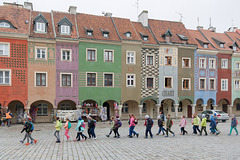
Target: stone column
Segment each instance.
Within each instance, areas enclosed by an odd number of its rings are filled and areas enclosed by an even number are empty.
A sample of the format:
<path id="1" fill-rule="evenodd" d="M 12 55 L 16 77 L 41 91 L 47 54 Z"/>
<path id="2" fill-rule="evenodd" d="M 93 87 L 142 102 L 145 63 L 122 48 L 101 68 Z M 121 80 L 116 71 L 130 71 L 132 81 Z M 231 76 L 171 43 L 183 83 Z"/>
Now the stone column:
<path id="1" fill-rule="evenodd" d="M 53 122 L 57 121 L 56 120 L 57 114 L 57 108 L 55 107 L 53 107 Z"/>
<path id="2" fill-rule="evenodd" d="M 228 105 L 229 109 L 229 116 L 232 116 L 232 111 L 233 105 Z"/>
<path id="3" fill-rule="evenodd" d="M 122 116 L 122 105 L 120 105 L 118 107 L 119 115 L 120 119 Z"/>
<path id="4" fill-rule="evenodd" d="M 195 110 L 196 104 L 191 104 L 192 108 L 192 116 L 195 112 Z"/>
<path id="5" fill-rule="evenodd" d="M 202 105 L 203 107 L 203 111 L 205 111 L 207 107 L 207 104 Z"/>
<path id="6" fill-rule="evenodd" d="M 178 118 L 178 108 L 179 104 L 174 104 L 175 112 L 175 118 Z"/>
<path id="7" fill-rule="evenodd" d="M 155 105 L 157 108 L 157 117 L 159 115 L 161 104 L 157 104 Z"/>
<path id="8" fill-rule="evenodd" d="M 214 109 L 215 110 L 216 110 L 218 105 L 213 105 Z"/>
<path id="9" fill-rule="evenodd" d="M 138 105 L 139 109 L 139 114 L 141 120 L 142 118 L 142 111 L 143 105 Z"/>

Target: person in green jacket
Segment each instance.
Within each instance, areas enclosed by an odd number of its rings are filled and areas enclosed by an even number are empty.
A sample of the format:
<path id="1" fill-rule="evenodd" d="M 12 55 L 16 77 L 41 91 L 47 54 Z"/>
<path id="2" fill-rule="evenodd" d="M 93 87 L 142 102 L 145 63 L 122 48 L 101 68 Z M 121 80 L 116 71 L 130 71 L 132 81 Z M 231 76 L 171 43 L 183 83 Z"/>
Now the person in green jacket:
<path id="1" fill-rule="evenodd" d="M 170 115 L 169 113 L 167 116 L 167 121 L 166 125 L 167 129 L 166 132 L 166 136 L 164 137 L 168 137 L 168 132 L 172 133 L 174 137 L 175 135 L 175 133 L 171 131 L 171 128 L 173 124 L 172 118 L 171 120 Z"/>
<path id="2" fill-rule="evenodd" d="M 110 120 L 110 124 L 111 126 L 110 131 L 108 135 L 106 135 L 106 137 L 110 137 L 111 134 L 115 127 L 115 125 L 114 116 L 112 116 Z"/>
<path id="3" fill-rule="evenodd" d="M 205 133 L 205 137 L 206 136 L 208 135 L 206 129 L 206 123 L 207 117 L 206 119 L 205 115 L 202 115 L 202 119 L 201 126 L 200 137 L 202 134 L 203 129 Z"/>
<path id="4" fill-rule="evenodd" d="M 194 115 L 193 123 L 192 121 L 193 125 L 193 133 L 196 134 L 197 134 L 197 130 L 200 134 L 199 126 L 200 120 L 196 113 Z"/>
<path id="5" fill-rule="evenodd" d="M 57 139 L 56 143 L 60 143 L 60 138 L 59 134 L 61 127 L 61 123 L 59 119 L 59 117 L 57 117 L 56 120 L 56 125 L 55 126 L 56 130 L 54 134 L 54 135 Z"/>

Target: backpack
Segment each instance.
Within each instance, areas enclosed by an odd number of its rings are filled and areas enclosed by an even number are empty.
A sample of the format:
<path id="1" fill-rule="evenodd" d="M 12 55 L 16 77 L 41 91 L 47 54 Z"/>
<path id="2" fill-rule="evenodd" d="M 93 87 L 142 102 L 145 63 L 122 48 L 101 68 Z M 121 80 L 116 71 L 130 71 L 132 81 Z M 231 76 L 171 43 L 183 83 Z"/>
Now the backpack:
<path id="1" fill-rule="evenodd" d="M 69 130 L 72 126 L 70 122 L 68 122 L 68 128 Z"/>
<path id="2" fill-rule="evenodd" d="M 32 132 L 34 130 L 34 126 L 32 122 L 30 122 L 32 126 L 31 129 Z"/>
<path id="3" fill-rule="evenodd" d="M 119 119 L 118 121 L 118 127 L 120 128 L 122 125 L 122 123 Z"/>
<path id="4" fill-rule="evenodd" d="M 84 121 L 81 126 L 84 128 L 86 127 L 86 123 Z"/>
<path id="5" fill-rule="evenodd" d="M 236 119 L 236 125 L 238 125 L 238 121 Z"/>
<path id="6" fill-rule="evenodd" d="M 137 124 L 138 124 L 138 120 L 136 119 L 134 119 L 134 123 Z"/>
<path id="7" fill-rule="evenodd" d="M 59 121 L 59 126 L 61 130 L 62 125 L 61 121 Z"/>
<path id="8" fill-rule="evenodd" d="M 32 128 L 32 124 L 29 122 L 27 122 L 26 125 L 26 131 L 29 132 L 30 132 Z"/>
<path id="9" fill-rule="evenodd" d="M 147 125 L 152 127 L 153 123 L 154 123 L 152 119 L 150 117 L 147 121 Z"/>

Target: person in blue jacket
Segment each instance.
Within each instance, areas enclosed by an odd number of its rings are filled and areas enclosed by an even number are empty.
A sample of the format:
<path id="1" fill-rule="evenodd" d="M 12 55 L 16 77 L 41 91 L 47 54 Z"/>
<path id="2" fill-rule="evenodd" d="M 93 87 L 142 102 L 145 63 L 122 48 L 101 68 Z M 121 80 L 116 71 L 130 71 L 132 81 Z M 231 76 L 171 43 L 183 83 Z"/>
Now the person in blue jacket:
<path id="1" fill-rule="evenodd" d="M 84 141 L 88 138 L 83 134 L 84 128 L 85 130 L 85 125 L 86 125 L 84 121 L 80 116 L 78 119 L 78 124 L 76 128 L 74 129 L 77 130 L 77 136 L 75 140 L 73 141 L 80 141 L 81 140 L 80 135 L 82 137 L 82 141 Z"/>
<path id="2" fill-rule="evenodd" d="M 211 127 L 210 130 L 211 130 L 211 134 L 215 134 L 215 132 L 217 136 L 219 133 L 217 129 L 216 115 L 216 113 L 213 114 L 215 115 L 211 115 L 210 121 L 211 121 L 209 126 Z"/>

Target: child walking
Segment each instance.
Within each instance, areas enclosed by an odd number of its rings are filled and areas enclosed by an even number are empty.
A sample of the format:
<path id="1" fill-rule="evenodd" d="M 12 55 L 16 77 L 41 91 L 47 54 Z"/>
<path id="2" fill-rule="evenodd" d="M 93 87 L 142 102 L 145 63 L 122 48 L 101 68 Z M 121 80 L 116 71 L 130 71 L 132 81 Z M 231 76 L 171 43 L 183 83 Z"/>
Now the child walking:
<path id="1" fill-rule="evenodd" d="M 171 120 L 170 115 L 169 113 L 167 116 L 167 122 L 166 127 L 167 125 L 166 136 L 164 137 L 168 137 L 168 132 L 172 133 L 174 137 L 175 135 L 175 133 L 171 131 L 171 128 L 173 124 L 172 118 Z"/>
<path id="2" fill-rule="evenodd" d="M 208 135 L 206 129 L 206 120 L 207 120 L 204 114 L 202 117 L 201 127 L 200 136 L 202 135 L 202 131 L 204 130 L 205 134 L 206 137 Z"/>
<path id="3" fill-rule="evenodd" d="M 232 132 L 233 128 L 236 132 L 236 135 L 238 135 L 238 131 L 236 127 L 237 127 L 238 123 L 238 122 L 235 116 L 233 114 L 232 116 L 231 122 L 231 126 L 230 133 L 228 135 L 230 136 Z"/>
<path id="4" fill-rule="evenodd" d="M 161 117 L 160 115 L 156 118 L 158 119 L 158 123 L 159 129 L 157 134 L 155 135 L 159 135 L 161 132 L 162 130 L 163 134 L 164 135 L 165 135 L 164 130 L 166 130 L 162 127 L 164 127 L 164 122 Z"/>
<path id="5" fill-rule="evenodd" d="M 78 119 L 78 124 L 76 128 L 74 129 L 78 131 L 77 134 L 76 139 L 73 141 L 79 141 L 81 140 L 81 143 L 82 142 L 86 140 L 87 138 L 83 133 L 85 126 L 86 125 L 84 121 L 80 116 Z M 82 140 L 81 139 L 80 136 L 82 137 Z"/>
<path id="6" fill-rule="evenodd" d="M 59 119 L 59 117 L 57 117 L 56 120 L 56 125 L 55 126 L 56 130 L 54 134 L 54 135 L 57 139 L 56 143 L 60 143 L 60 138 L 59 134 L 61 127 L 62 124 L 61 123 Z"/>
<path id="7" fill-rule="evenodd" d="M 136 127 L 137 120 L 135 116 L 133 115 L 135 114 L 131 114 L 129 129 L 129 133 L 128 137 L 131 138 L 133 138 L 132 134 L 136 135 L 138 139 L 139 133 L 137 133 L 134 131 L 135 125 Z"/>
<path id="8" fill-rule="evenodd" d="M 181 135 L 185 135 L 185 133 L 188 134 L 186 130 L 185 129 L 187 122 L 185 116 L 183 116 L 185 115 L 181 116 L 181 120 L 180 124 L 181 130 Z"/>
<path id="9" fill-rule="evenodd" d="M 115 134 L 114 138 L 120 138 L 120 134 L 119 134 L 118 130 L 122 125 L 122 123 L 118 115 L 116 115 L 116 118 L 114 124 L 114 134 Z"/>
<path id="10" fill-rule="evenodd" d="M 71 127 L 71 121 L 70 123 L 69 118 L 66 118 L 66 122 L 64 127 L 65 129 L 65 136 L 67 137 L 67 141 L 70 137 L 68 134 Z"/>
<path id="11" fill-rule="evenodd" d="M 106 137 L 110 137 L 111 134 L 114 129 L 115 124 L 114 120 L 114 116 L 113 115 L 110 119 L 110 124 L 111 126 L 110 131 L 108 135 L 106 135 Z"/>
<path id="12" fill-rule="evenodd" d="M 146 126 L 145 137 L 146 138 L 148 138 L 148 132 L 150 135 L 152 139 L 153 137 L 151 130 L 151 129 L 153 125 L 153 120 L 148 116 L 150 115 L 146 115 L 145 117 L 145 121 L 144 125 Z"/>

